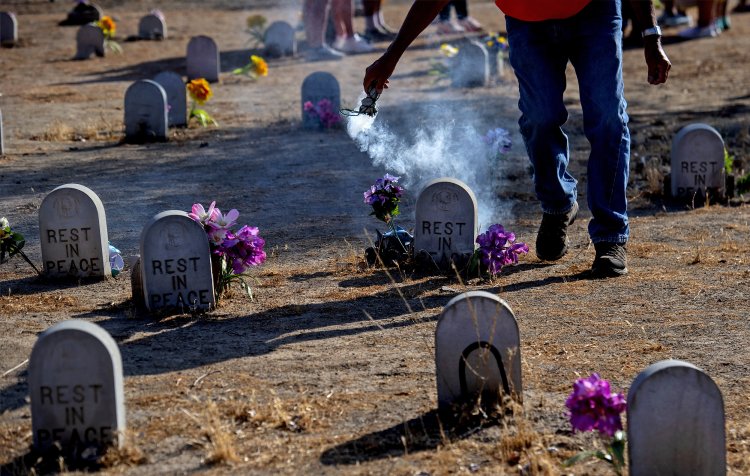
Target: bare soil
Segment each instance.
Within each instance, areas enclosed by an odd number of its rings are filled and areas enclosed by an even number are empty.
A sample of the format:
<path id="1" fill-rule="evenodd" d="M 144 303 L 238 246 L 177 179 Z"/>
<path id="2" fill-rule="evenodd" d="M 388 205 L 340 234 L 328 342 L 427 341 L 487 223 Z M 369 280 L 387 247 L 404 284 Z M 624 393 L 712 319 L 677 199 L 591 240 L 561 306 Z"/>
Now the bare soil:
<path id="1" fill-rule="evenodd" d="M 562 460 L 598 442 L 592 435 L 571 434 L 563 403 L 574 379 L 597 372 L 623 391 L 647 365 L 666 358 L 684 359 L 704 369 L 717 383 L 726 399 L 728 474 L 750 474 L 750 431 L 747 298 L 750 287 L 750 210 L 743 200 L 697 208 L 669 203 L 661 194 L 660 180 L 668 168 L 671 137 L 685 124 L 704 121 L 720 130 L 740 169 L 747 169 L 750 141 L 750 13 L 732 16 L 732 29 L 716 39 L 667 44 L 674 66 L 667 86 L 648 86 L 642 50 L 626 49 L 624 63 L 632 130 L 630 275 L 614 280 L 591 280 L 586 273 L 594 256 L 586 232 L 587 210 L 571 229 L 572 251 L 557 264 L 539 262 L 532 253 L 493 280 L 469 281 L 365 268 L 362 253 L 377 226 L 360 195 L 382 173 L 342 130 L 319 132 L 300 129 L 299 86 L 306 75 L 321 68 L 336 74 L 345 104 L 355 105 L 364 68 L 382 51 L 326 63 L 307 63 L 301 58 L 270 61 L 270 76 L 254 82 L 229 73 L 249 58 L 243 21 L 252 12 L 297 23 L 299 9 L 272 2 L 159 2 L 168 22 L 170 38 L 163 42 L 122 42 L 124 54 L 73 62 L 76 28 L 57 27 L 70 2 L 3 1 L 19 15 L 21 43 L 17 48 L 0 50 L 0 97 L 7 153 L 0 161 L 0 214 L 28 239 L 26 250 L 33 261 L 40 262 L 37 210 L 44 196 L 62 183 L 82 183 L 98 193 L 106 208 L 110 239 L 128 257 L 137 254 L 141 226 L 157 212 L 215 201 L 222 208 L 238 208 L 243 223 L 259 226 L 267 242 L 268 262 L 253 271 L 255 301 L 231 293 L 209 315 L 156 318 L 137 313 L 131 300 L 130 271 L 104 281 L 61 284 L 39 280 L 20 258 L 0 267 L 0 466 L 3 475 L 32 472 L 30 410 L 25 362 L 39 332 L 64 319 L 85 319 L 103 326 L 117 340 L 123 356 L 129 440 L 125 450 L 107 455 L 102 472 L 136 474 L 607 474 L 606 465 L 594 462 L 563 469 Z M 440 309 L 457 293 L 478 288 L 496 293 L 510 304 L 521 326 L 524 393 L 523 407 L 499 422 L 473 420 L 453 431 L 437 425 L 433 335 Z M 512 129 L 516 143 L 498 179 L 497 194 L 505 224 L 533 246 L 540 216 L 517 132 L 517 86 L 510 71 L 493 87 L 458 90 L 426 74 L 442 39 L 427 33 L 405 57 L 381 102 L 381 115 L 407 138 L 416 126 L 469 112 L 479 125 Z M 222 80 L 207 107 L 222 127 L 173 130 L 168 143 L 153 145 L 121 145 L 124 93 L 130 83 L 168 69 L 184 72 L 184 48 L 192 34 L 213 35 L 221 48 Z M 585 185 L 586 146 L 574 72 L 567 93 L 573 170 Z M 152 2 L 104 2 L 103 7 L 118 20 L 120 39 L 132 34 Z M 471 12 L 491 30 L 504 30 L 503 18 L 491 2 L 473 1 Z M 409 5 L 394 0 L 384 10 L 391 25 L 399 25 Z M 416 189 L 410 189 L 400 223 L 412 221 Z M 442 112 L 433 116 L 418 108 L 427 102 Z"/>

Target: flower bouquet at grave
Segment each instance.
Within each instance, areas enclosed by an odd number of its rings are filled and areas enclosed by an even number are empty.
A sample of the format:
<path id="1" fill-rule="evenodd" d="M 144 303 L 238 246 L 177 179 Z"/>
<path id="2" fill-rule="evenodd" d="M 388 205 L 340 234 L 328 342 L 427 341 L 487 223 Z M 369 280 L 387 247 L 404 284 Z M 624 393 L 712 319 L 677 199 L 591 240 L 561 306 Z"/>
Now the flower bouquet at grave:
<path id="1" fill-rule="evenodd" d="M 509 132 L 503 128 L 495 128 L 489 130 L 482 138 L 482 139 L 488 150 L 488 158 L 491 160 L 495 160 L 499 159 L 504 155 L 510 152 L 512 145 L 512 140 Z"/>
<path id="2" fill-rule="evenodd" d="M 503 36 L 493 33 L 484 38 L 483 39 L 484 43 L 488 50 L 490 54 L 500 55 L 504 58 L 508 55 L 509 49 L 509 45 L 507 39 Z"/>
<path id="3" fill-rule="evenodd" d="M 41 274 L 38 269 L 22 250 L 25 244 L 25 238 L 20 233 L 12 231 L 8 220 L 4 216 L 0 220 L 0 264 L 7 262 L 15 255 L 19 255 L 39 274 Z"/>
<path id="4" fill-rule="evenodd" d="M 430 68 L 427 74 L 435 77 L 435 82 L 448 77 L 453 59 L 458 53 L 459 49 L 456 47 L 447 43 L 440 44 L 439 55 L 436 59 L 432 59 L 429 64 Z"/>
<path id="5" fill-rule="evenodd" d="M 527 244 L 520 242 L 517 243 L 515 234 L 509 231 L 505 230 L 503 226 L 499 224 L 492 224 L 486 232 L 481 234 L 477 237 L 476 242 L 479 246 L 475 251 L 471 259 L 469 266 L 469 271 L 470 275 L 479 275 L 488 274 L 493 277 L 501 273 L 503 267 L 512 264 L 518 264 L 519 256 L 530 252 Z"/>
<path id="6" fill-rule="evenodd" d="M 212 260 L 214 271 L 215 290 L 217 301 L 234 281 L 238 283 L 241 289 L 252 299 L 252 290 L 245 280 L 247 270 L 263 263 L 266 259 L 266 254 L 263 249 L 266 241 L 259 236 L 259 228 L 245 225 L 236 230 L 236 223 L 239 213 L 236 209 L 232 209 L 227 213 L 223 215 L 213 201 L 207 209 L 199 203 L 194 204 L 188 216 L 195 221 L 202 225 L 207 234 L 212 255 Z"/>
<path id="7" fill-rule="evenodd" d="M 98 22 L 93 23 L 103 31 L 105 47 L 116 53 L 122 53 L 122 47 L 115 41 L 116 25 L 115 21 L 110 16 L 104 16 Z"/>
<path id="8" fill-rule="evenodd" d="M 607 462 L 611 465 L 616 474 L 621 475 L 624 465 L 624 456 L 626 442 L 620 414 L 626 410 L 626 401 L 623 393 L 615 394 L 611 393 L 609 381 L 600 378 L 599 374 L 593 373 L 590 377 L 578 379 L 573 385 L 573 391 L 568 398 L 565 403 L 570 412 L 570 422 L 574 431 L 598 431 L 605 445 L 603 450 L 584 451 L 570 458 L 563 463 L 567 467 L 579 462 L 594 457 Z"/>
<path id="9" fill-rule="evenodd" d="M 321 128 L 330 129 L 340 123 L 341 119 L 339 113 L 334 110 L 333 104 L 328 98 L 322 98 L 315 105 L 310 101 L 306 101 L 303 105 L 303 109 L 308 116 L 316 119 L 320 125 Z"/>
<path id="10" fill-rule="evenodd" d="M 196 107 L 199 105 L 203 105 L 212 97 L 213 93 L 207 81 L 203 78 L 191 80 L 187 85 L 187 90 L 192 101 L 188 120 L 196 118 L 203 127 L 206 127 L 211 124 L 218 126 L 218 123 L 204 109 Z"/>
<path id="11" fill-rule="evenodd" d="M 395 225 L 394 217 L 399 215 L 399 202 L 405 190 L 398 183 L 399 178 L 386 173 L 383 178 L 379 178 L 364 194 L 364 203 L 372 207 L 371 215 L 389 225 L 390 231 L 382 234 L 378 229 L 375 247 L 367 248 L 365 252 L 368 265 L 373 266 L 379 262 L 386 266 L 408 262 L 413 254 L 413 236 L 401 227 Z"/>
<path id="12" fill-rule="evenodd" d="M 262 46 L 264 42 L 264 37 L 265 27 L 267 20 L 263 15 L 255 14 L 247 17 L 246 22 L 246 31 L 250 36 L 248 43 L 256 47 Z"/>
<path id="13" fill-rule="evenodd" d="M 262 57 L 255 55 L 251 55 L 249 63 L 241 68 L 234 69 L 232 73 L 236 75 L 244 75 L 249 77 L 254 80 L 256 80 L 260 77 L 264 77 L 268 75 L 268 66 L 266 62 Z"/>

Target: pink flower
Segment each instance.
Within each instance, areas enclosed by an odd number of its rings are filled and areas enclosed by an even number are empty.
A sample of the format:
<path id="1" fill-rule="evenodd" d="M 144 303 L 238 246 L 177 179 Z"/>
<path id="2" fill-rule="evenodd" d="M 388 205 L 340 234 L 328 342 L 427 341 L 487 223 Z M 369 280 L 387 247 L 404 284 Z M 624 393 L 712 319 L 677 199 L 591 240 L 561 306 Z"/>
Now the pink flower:
<path id="1" fill-rule="evenodd" d="M 227 229 L 234 225 L 236 221 L 239 216 L 239 212 L 235 209 L 231 209 L 226 215 L 222 214 L 220 210 L 216 208 L 216 217 L 209 226 Z"/>
<path id="2" fill-rule="evenodd" d="M 219 211 L 215 207 L 215 201 L 212 201 L 207 211 L 202 204 L 197 203 L 192 206 L 191 213 L 188 213 L 188 216 L 195 221 L 199 223 L 204 225 L 214 220 L 216 216 Z"/>

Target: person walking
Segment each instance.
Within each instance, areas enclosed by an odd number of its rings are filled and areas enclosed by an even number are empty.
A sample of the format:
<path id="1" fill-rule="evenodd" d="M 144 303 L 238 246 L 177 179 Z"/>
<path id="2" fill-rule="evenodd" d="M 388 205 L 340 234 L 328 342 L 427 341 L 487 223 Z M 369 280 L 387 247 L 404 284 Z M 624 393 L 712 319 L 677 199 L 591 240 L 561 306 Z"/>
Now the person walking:
<path id="1" fill-rule="evenodd" d="M 578 78 L 584 121 L 584 132 L 591 145 L 588 167 L 588 204 L 592 217 L 587 228 L 596 251 L 591 271 L 595 277 L 621 276 L 627 273 L 626 245 L 629 237 L 626 191 L 629 171 L 630 141 L 625 100 L 623 96 L 621 0 L 495 0 L 498 7 L 505 13 L 511 63 L 519 82 L 521 116 L 519 125 L 533 169 L 535 192 L 541 203 L 542 217 L 536 243 L 536 254 L 541 260 L 553 261 L 562 258 L 568 251 L 567 229 L 578 215 L 577 181 L 568 171 L 569 158 L 568 139 L 562 128 L 568 116 L 563 100 L 563 93 L 566 87 L 566 65 L 572 63 Z M 403 54 L 414 40 L 432 21 L 449 0 L 415 0 L 396 38 L 383 55 L 366 69 L 363 84 L 366 92 L 373 85 L 380 91 L 388 87 L 389 79 Z M 652 0 L 631 0 L 634 14 L 643 28 L 644 50 L 650 84 L 666 83 L 671 64 L 661 45 L 661 31 L 657 25 Z"/>

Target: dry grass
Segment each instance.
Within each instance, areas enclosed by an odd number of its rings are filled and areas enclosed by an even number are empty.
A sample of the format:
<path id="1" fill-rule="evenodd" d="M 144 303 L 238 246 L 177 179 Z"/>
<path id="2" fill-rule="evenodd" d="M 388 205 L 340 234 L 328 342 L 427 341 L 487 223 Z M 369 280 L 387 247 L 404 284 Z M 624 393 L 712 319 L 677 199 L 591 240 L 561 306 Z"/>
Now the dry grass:
<path id="1" fill-rule="evenodd" d="M 119 139 L 122 134 L 121 126 L 109 121 L 102 116 L 98 121 L 86 121 L 79 124 L 75 127 L 64 121 L 56 120 L 47 126 L 41 134 L 33 136 L 29 139 L 39 141 L 52 142 L 87 141 Z"/>
<path id="2" fill-rule="evenodd" d="M 213 402 L 209 402 L 204 413 L 196 421 L 200 425 L 204 440 L 199 443 L 206 450 L 205 463 L 209 465 L 228 465 L 239 462 L 240 460 L 235 447 L 235 439 L 231 431 L 231 423 L 222 420 L 217 405 Z"/>
<path id="3" fill-rule="evenodd" d="M 80 311 L 88 309 L 75 297 L 70 295 L 56 294 L 30 294 L 26 295 L 4 295 L 0 296 L 0 315 L 15 312 L 41 312 L 60 307 L 64 307 L 72 311 Z"/>
<path id="4" fill-rule="evenodd" d="M 130 432 L 125 432 L 119 437 L 124 439 L 121 447 L 110 446 L 99 461 L 103 468 L 124 467 L 131 467 L 147 463 L 148 459 L 140 448 L 136 445 L 133 437 Z"/>

